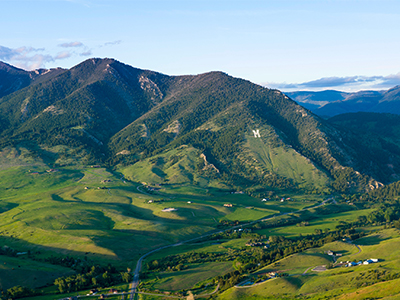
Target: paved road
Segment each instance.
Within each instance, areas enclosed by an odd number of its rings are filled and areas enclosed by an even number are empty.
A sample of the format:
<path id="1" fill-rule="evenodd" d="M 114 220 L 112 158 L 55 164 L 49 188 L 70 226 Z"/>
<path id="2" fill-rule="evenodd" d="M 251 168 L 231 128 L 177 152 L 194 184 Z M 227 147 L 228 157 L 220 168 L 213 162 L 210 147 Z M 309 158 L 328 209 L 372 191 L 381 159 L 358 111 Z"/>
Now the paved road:
<path id="1" fill-rule="evenodd" d="M 359 251 L 353 255 L 358 254 L 362 252 L 362 249 L 358 246 L 360 245 L 353 244 L 354 246 L 358 248 Z"/>
<path id="2" fill-rule="evenodd" d="M 130 300 L 133 300 L 138 286 L 140 281 L 140 272 L 143 260 L 148 256 L 154 253 L 167 248 L 172 247 L 179 246 L 185 243 L 193 242 L 193 241 L 205 238 L 210 236 L 214 234 L 222 233 L 226 231 L 235 229 L 255 224 L 255 223 L 267 221 L 279 216 L 286 215 L 293 212 L 288 212 L 279 214 L 270 217 L 257 220 L 244 224 L 233 226 L 227 229 L 216 231 L 210 232 L 204 235 L 198 237 L 183 241 L 177 243 L 164 246 L 153 250 L 147 253 L 140 257 L 138 261 L 135 269 L 132 283 L 131 288 L 130 296 Z M 319 207 L 326 204 L 329 201 L 335 199 L 332 197 L 325 200 L 319 204 L 314 206 L 295 211 L 294 212 L 298 212 L 309 209 Z M 138 191 L 143 192 L 137 187 Z"/>
<path id="3" fill-rule="evenodd" d="M 314 267 L 310 267 L 308 268 L 301 274 L 305 275 L 308 271 L 309 270 L 313 268 Z"/>

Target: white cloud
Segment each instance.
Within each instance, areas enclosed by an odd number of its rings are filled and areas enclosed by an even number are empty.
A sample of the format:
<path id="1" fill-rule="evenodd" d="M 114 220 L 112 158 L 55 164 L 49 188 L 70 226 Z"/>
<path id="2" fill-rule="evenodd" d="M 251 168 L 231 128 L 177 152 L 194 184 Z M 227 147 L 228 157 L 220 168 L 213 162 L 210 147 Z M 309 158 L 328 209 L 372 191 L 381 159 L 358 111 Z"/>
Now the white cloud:
<path id="1" fill-rule="evenodd" d="M 122 43 L 122 40 L 117 40 L 115 41 L 107 42 L 102 45 L 101 47 L 104 46 L 117 45 Z"/>
<path id="2" fill-rule="evenodd" d="M 287 92 L 292 91 L 299 91 L 303 90 L 314 91 L 319 91 L 329 89 L 336 89 L 342 91 L 376 90 L 388 89 L 397 85 L 400 85 L 400 73 L 386 76 L 359 76 L 337 77 L 326 77 L 311 81 L 300 83 L 273 83 L 273 82 L 262 84 L 267 87 L 283 90 Z"/>
<path id="3" fill-rule="evenodd" d="M 84 45 L 83 43 L 76 41 L 75 42 L 63 43 L 58 46 L 66 48 L 77 47 L 83 47 Z"/>
<path id="4" fill-rule="evenodd" d="M 67 51 L 63 51 L 65 52 L 61 52 L 56 55 L 58 56 L 55 56 L 55 58 L 56 60 L 61 59 L 65 59 L 71 57 L 71 52 Z"/>
<path id="5" fill-rule="evenodd" d="M 81 48 L 80 53 L 71 50 L 63 51 L 53 55 L 46 52 L 44 48 L 36 48 L 24 46 L 17 48 L 11 48 L 0 45 L 0 60 L 4 61 L 13 65 L 20 68 L 27 70 L 31 70 L 41 68 L 45 68 L 46 63 L 53 62 L 60 60 L 66 59 L 75 56 L 87 56 L 92 55 L 92 51 L 81 42 L 75 41 L 76 42 L 65 43 L 57 45 L 64 48 Z"/>
<path id="6" fill-rule="evenodd" d="M 44 48 L 22 47 L 16 48 L 14 49 L 2 46 L 0 46 L 0 59 L 14 64 L 16 66 L 21 68 L 30 70 L 43 67 L 46 62 L 54 61 L 54 59 L 51 55 L 45 54 L 40 54 L 36 53 L 46 50 Z"/>
<path id="7" fill-rule="evenodd" d="M 78 55 L 82 56 L 91 56 L 92 55 L 92 51 L 90 50 L 83 52 Z"/>

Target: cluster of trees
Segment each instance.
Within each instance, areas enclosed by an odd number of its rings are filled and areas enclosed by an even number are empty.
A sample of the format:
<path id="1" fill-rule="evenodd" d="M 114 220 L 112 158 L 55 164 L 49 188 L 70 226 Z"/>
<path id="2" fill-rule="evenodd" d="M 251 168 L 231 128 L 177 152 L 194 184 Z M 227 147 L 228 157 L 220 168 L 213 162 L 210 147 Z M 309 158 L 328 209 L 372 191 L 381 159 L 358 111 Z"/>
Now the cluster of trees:
<path id="1" fill-rule="evenodd" d="M 0 248 L 0 255 L 10 256 L 13 257 L 17 256 L 18 251 L 12 248 L 7 246 L 4 246 Z"/>
<path id="2" fill-rule="evenodd" d="M 128 272 L 118 272 L 115 268 L 111 267 L 105 268 L 97 266 L 92 266 L 89 272 L 73 275 L 67 277 L 63 277 L 57 278 L 54 282 L 58 289 L 60 293 L 67 293 L 93 287 L 104 286 L 108 286 L 116 284 L 123 282 L 129 283 L 131 280 L 131 274 Z"/>
<path id="3" fill-rule="evenodd" d="M 333 231 L 326 230 L 324 231 L 320 230 L 316 231 L 314 235 L 301 236 L 294 238 L 286 238 L 282 236 L 270 236 L 266 248 L 256 247 L 243 247 L 239 249 L 234 249 L 230 248 L 227 252 L 192 252 L 183 254 L 166 256 L 166 257 L 148 262 L 146 265 L 147 272 L 153 272 L 153 273 L 171 270 L 178 265 L 180 269 L 187 268 L 186 264 L 220 261 L 233 261 L 238 270 L 238 273 L 230 273 L 223 276 L 231 284 L 235 283 L 240 276 L 239 275 L 249 271 L 253 271 L 292 254 L 301 252 L 307 249 L 324 246 L 322 245 L 341 239 L 346 236 L 356 238 L 360 237 L 360 234 L 356 233 L 354 228 L 346 228 Z M 260 237 L 253 240 L 260 241 Z M 236 278 L 231 280 L 231 276 Z"/>
<path id="4" fill-rule="evenodd" d="M 237 230 L 227 230 L 223 232 L 214 234 L 209 237 L 208 239 L 212 240 L 229 239 L 249 238 L 253 240 L 259 242 L 262 238 L 266 238 L 266 235 L 262 236 L 257 233 L 251 233 L 252 229 L 244 228 L 245 229 Z"/>
<path id="5" fill-rule="evenodd" d="M 52 256 L 44 258 L 40 258 L 30 257 L 33 259 L 46 262 L 55 265 L 59 265 L 70 268 L 76 271 L 76 274 L 70 276 L 57 278 L 54 282 L 60 293 L 65 293 L 73 291 L 77 291 L 91 287 L 108 286 L 123 282 L 131 282 L 131 276 L 129 268 L 127 272 L 119 270 L 110 264 L 104 266 L 96 265 L 85 257 L 84 259 L 71 257 L 72 256 Z"/>
<path id="6" fill-rule="evenodd" d="M 220 261 L 224 261 L 228 260 L 224 253 L 189 252 L 191 253 L 180 254 L 178 255 L 172 255 L 165 257 L 161 259 L 149 261 L 146 265 L 146 269 L 151 272 L 175 271 L 179 271 L 188 268 L 185 264 L 192 263 L 199 263 Z"/>
<path id="7" fill-rule="evenodd" d="M 301 222 L 296 224 L 296 226 L 300 227 L 304 227 L 309 226 L 309 222 L 307 221 L 301 221 Z"/>
<path id="8" fill-rule="evenodd" d="M 241 222 L 237 220 L 235 220 L 221 219 L 218 225 L 216 226 L 220 228 L 225 227 L 230 227 L 235 226 L 240 224 Z"/>
<path id="9" fill-rule="evenodd" d="M 395 202 L 393 201 L 399 199 L 400 195 L 400 181 L 398 181 L 391 184 L 373 190 L 361 196 L 360 196 L 359 200 L 363 202 L 381 202 L 379 203 L 386 201 Z"/>
<path id="10" fill-rule="evenodd" d="M 218 282 L 220 286 L 220 290 L 225 290 L 237 284 L 243 279 L 243 275 L 238 271 L 237 270 L 228 273 L 224 275 L 215 277 L 215 282 Z"/>
<path id="11" fill-rule="evenodd" d="M 368 224 L 381 223 L 390 223 L 390 222 L 399 220 L 400 216 L 400 206 L 394 206 L 386 205 L 382 204 L 378 209 L 373 211 L 367 215 L 365 216 L 359 216 L 357 219 L 358 223 L 360 226 Z"/>
<path id="12" fill-rule="evenodd" d="M 34 260 L 41 261 L 70 268 L 76 271 L 76 274 L 69 276 L 55 279 L 54 284 L 58 289 L 60 293 L 67 293 L 89 288 L 94 287 L 101 287 L 114 285 L 124 282 L 129 283 L 132 279 L 131 270 L 123 271 L 119 270 L 110 264 L 106 266 L 95 265 L 87 259 L 83 259 L 66 256 L 52 256 L 44 258 L 37 258 L 29 253 L 29 257 Z M 15 286 L 2 293 L 2 299 L 14 299 L 31 296 L 39 295 L 41 292 L 22 286 Z M 9 247 L 4 247 L 0 249 L 0 255 L 16 256 L 17 251 Z"/>
<path id="13" fill-rule="evenodd" d="M 1 299 L 16 299 L 26 297 L 35 296 L 40 294 L 40 293 L 32 289 L 18 285 L 8 289 L 7 290 L 5 293 L 3 291 Z"/>

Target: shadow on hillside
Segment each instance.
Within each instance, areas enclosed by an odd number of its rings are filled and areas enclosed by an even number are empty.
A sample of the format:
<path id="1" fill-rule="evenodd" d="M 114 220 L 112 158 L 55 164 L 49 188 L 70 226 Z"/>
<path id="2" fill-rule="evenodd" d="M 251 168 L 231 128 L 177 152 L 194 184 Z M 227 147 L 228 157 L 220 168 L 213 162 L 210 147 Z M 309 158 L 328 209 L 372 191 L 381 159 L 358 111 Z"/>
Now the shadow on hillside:
<path id="1" fill-rule="evenodd" d="M 76 201 L 70 200 L 66 200 L 58 195 L 54 194 L 51 195 L 52 200 L 59 202 L 72 203 L 76 203 Z"/>
<path id="2" fill-rule="evenodd" d="M 53 283 L 56 278 L 75 273 L 72 269 L 62 265 L 62 259 L 68 256 L 81 259 L 89 262 L 93 261 L 93 264 L 100 264 L 105 265 L 108 263 L 114 264 L 116 261 L 115 257 L 104 255 L 93 255 L 87 257 L 88 252 L 69 250 L 30 243 L 23 240 L 7 236 L 0 236 L 0 245 L 6 246 L 18 253 L 28 252 L 23 255 L 0 255 L 2 261 L 4 272 L 0 272 L 0 287 L 4 290 L 17 285 L 33 287 L 45 286 L 48 283 Z M 46 259 L 52 256 L 60 258 L 60 264 L 52 264 L 56 268 L 48 267 Z M 43 264 L 43 270 L 37 270 L 32 267 L 37 264 L 31 261 L 35 261 Z"/>
<path id="3" fill-rule="evenodd" d="M 180 228 L 184 229 L 190 220 L 190 225 L 206 226 L 210 226 L 210 221 L 204 221 L 202 217 L 197 217 L 199 214 L 195 208 L 179 208 L 177 212 L 165 212 L 166 215 L 179 213 L 180 219 L 171 218 L 155 215 L 153 210 L 125 203 L 95 202 L 83 201 L 78 202 L 80 206 L 86 206 L 80 211 L 87 211 L 87 222 L 83 218 L 80 227 L 69 226 L 62 229 L 77 230 L 92 230 L 101 231 L 101 233 L 91 234 L 90 238 L 96 246 L 112 251 L 120 260 L 128 260 L 135 259 L 152 249 L 171 244 L 183 239 L 185 235 L 174 235 L 169 229 L 176 230 Z M 58 202 L 63 202 L 66 206 L 70 203 L 77 203 L 76 201 L 67 200 L 60 196 L 53 194 L 52 199 Z M 117 228 L 114 221 L 109 217 L 108 212 L 112 213 L 118 220 L 118 216 L 129 217 L 123 221 L 119 222 Z M 143 227 L 141 231 L 139 226 L 135 226 L 135 223 L 142 223 L 143 221 L 150 222 L 154 225 L 154 228 L 149 228 Z M 104 220 L 107 224 L 99 224 L 100 220 Z M 95 212 L 100 211 L 101 215 L 97 216 Z M 161 232 L 169 230 L 168 235 Z M 166 202 L 164 207 L 168 207 L 168 202 Z M 45 228 L 47 229 L 54 230 L 54 228 Z M 127 226 L 124 228 L 119 226 Z M 87 226 L 86 224 L 90 220 Z"/>
<path id="4" fill-rule="evenodd" d="M 97 246 L 108 249 L 115 253 L 119 260 L 127 264 L 128 261 L 133 261 L 134 265 L 139 257 L 152 250 L 174 243 L 175 242 L 166 238 L 168 237 L 161 233 L 153 231 L 124 229 L 120 229 L 116 230 L 113 230 L 108 234 L 101 236 L 96 236 L 91 238 L 96 245 Z"/>
<path id="5" fill-rule="evenodd" d="M 16 203 L 4 202 L 0 202 L 0 214 L 8 211 L 13 209 L 14 208 L 19 206 L 20 205 Z"/>
<path id="6" fill-rule="evenodd" d="M 356 244 L 362 246 L 377 245 L 381 243 L 383 241 L 390 239 L 390 237 L 382 237 L 382 236 L 378 234 L 374 234 L 376 235 L 373 235 L 361 238 L 353 242 Z"/>
<path id="7" fill-rule="evenodd" d="M 285 280 L 295 288 L 298 289 L 302 288 L 301 287 L 304 283 L 300 277 L 297 277 L 292 276 L 288 277 L 284 277 Z"/>
<path id="8" fill-rule="evenodd" d="M 151 209 L 144 208 L 130 204 L 114 202 L 98 202 L 86 201 L 76 198 L 78 201 L 71 200 L 67 200 L 56 194 L 51 195 L 53 201 L 68 203 L 79 203 L 80 205 L 97 206 L 102 206 L 109 209 L 116 210 L 124 216 L 155 222 L 172 223 L 180 223 L 187 224 L 188 219 L 180 219 L 166 218 L 155 215 Z M 185 216 L 193 216 L 186 212 Z M 164 206 L 168 207 L 168 202 L 166 202 Z"/>

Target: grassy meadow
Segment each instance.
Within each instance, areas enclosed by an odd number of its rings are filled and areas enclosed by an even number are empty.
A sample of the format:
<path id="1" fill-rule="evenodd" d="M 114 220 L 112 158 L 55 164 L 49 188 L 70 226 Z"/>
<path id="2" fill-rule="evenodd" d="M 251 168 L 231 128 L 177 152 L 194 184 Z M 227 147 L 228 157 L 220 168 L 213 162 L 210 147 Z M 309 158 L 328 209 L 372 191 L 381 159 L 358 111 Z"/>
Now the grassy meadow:
<path id="1" fill-rule="evenodd" d="M 198 236 L 216 229 L 221 220 L 248 222 L 284 212 L 300 209 L 314 204 L 322 200 L 320 196 L 288 194 L 281 195 L 295 199 L 281 204 L 278 198 L 267 202 L 242 194 L 233 194 L 213 188 L 205 189 L 200 186 L 186 184 L 164 187 L 155 192 L 149 191 L 141 184 L 126 179 L 123 173 L 116 173 L 102 167 L 82 167 L 78 165 L 54 166 L 53 156 L 56 151 L 65 151 L 69 149 L 47 149 L 48 160 L 37 160 L 31 157 L 31 153 L 22 149 L 4 149 L 0 154 L 0 161 L 3 167 L 0 171 L 0 245 L 10 247 L 20 252 L 31 251 L 37 260 L 53 255 L 70 255 L 101 263 L 111 263 L 117 266 L 134 268 L 137 260 L 140 256 L 153 249 Z M 57 271 L 44 271 L 51 274 L 69 274 L 69 269 Z M 217 268 L 210 265 L 206 268 L 214 269 L 210 276 L 217 273 Z M 175 208 L 175 211 L 163 212 L 164 208 Z M 4 287 L 10 287 L 11 281 L 4 281 Z M 230 203 L 234 207 L 223 207 L 224 203 Z M 20 281 L 31 286 L 36 285 L 28 281 Z M 41 283 L 50 278 L 43 275 Z M 228 241 L 226 245 L 238 243 L 236 241 Z M 183 151 L 193 151 L 184 147 Z M 243 240 L 237 245 L 243 246 Z M 63 164 L 68 161 L 58 161 Z M 176 250 L 170 248 L 164 251 Z"/>
<path id="2" fill-rule="evenodd" d="M 264 229 L 257 232 L 268 236 L 273 235 L 281 235 L 287 237 L 292 237 L 300 235 L 298 234 L 306 235 L 310 234 L 314 234 L 316 229 L 325 230 L 325 229 L 334 230 L 336 226 L 340 224 L 340 222 L 351 222 L 355 220 L 359 216 L 367 215 L 374 209 L 366 209 L 362 210 L 356 210 L 337 213 L 328 215 L 324 215 L 314 220 L 309 220 L 309 225 L 300 227 L 296 225 Z"/>
<path id="3" fill-rule="evenodd" d="M 316 229 L 325 230 L 334 230 L 336 226 L 369 214 L 374 209 L 358 209 L 354 206 L 342 204 L 336 206 L 339 212 L 329 213 L 331 208 L 327 206 L 324 213 L 312 207 L 330 197 L 316 194 L 299 194 L 289 191 L 275 192 L 267 201 L 241 193 L 232 193 L 222 189 L 190 184 L 194 180 L 200 182 L 201 178 L 181 179 L 187 170 L 173 168 L 176 158 L 165 157 L 142 167 L 163 163 L 163 170 L 168 178 L 176 178 L 176 183 L 157 185 L 157 181 L 152 181 L 153 191 L 140 182 L 153 178 L 141 178 L 139 166 L 113 172 L 101 166 L 96 167 L 73 165 L 54 167 L 46 161 L 38 161 L 31 158 L 26 151 L 7 149 L 0 153 L 0 161 L 3 167 L 0 171 L 0 244 L 3 249 L 7 246 L 19 252 L 29 252 L 31 256 L 0 256 L 0 288 L 6 289 L 16 284 L 48 289 L 48 296 L 33 297 L 29 299 L 54 299 L 56 291 L 43 287 L 57 277 L 70 275 L 75 272 L 68 268 L 39 261 L 53 255 L 60 256 L 68 255 L 102 264 L 110 263 L 121 268 L 134 268 L 139 257 L 154 249 L 220 230 L 220 221 L 245 223 L 287 213 L 279 218 L 303 217 L 298 210 L 311 208 L 304 215 L 313 217 L 302 227 L 294 225 L 253 230 L 267 241 L 269 236 L 278 235 L 289 238 L 314 234 Z M 217 299 L 289 299 L 306 296 L 310 299 L 319 299 L 320 295 L 329 299 L 365 299 L 377 295 L 371 287 L 375 287 L 388 297 L 392 297 L 390 289 L 395 291 L 394 284 L 397 280 L 375 283 L 372 274 L 387 274 L 396 272 L 400 267 L 400 235 L 397 229 L 382 229 L 378 226 L 364 229 L 368 235 L 354 242 L 362 249 L 361 253 L 355 245 L 338 241 L 288 256 L 256 271 L 253 276 L 273 271 L 290 275 L 286 277 L 271 279 L 261 284 L 247 288 L 231 288 L 217 295 Z M 180 271 L 151 273 L 141 281 L 153 290 L 173 292 L 181 290 L 189 290 L 208 283 L 212 289 L 212 278 L 234 271 L 237 267 L 234 261 L 211 261 L 202 263 L 192 263 Z M 145 259 L 144 263 L 170 255 L 193 253 L 215 253 L 228 254 L 245 248 L 250 238 L 245 236 L 241 238 L 195 241 L 155 252 Z M 322 272 L 313 271 L 314 267 L 328 265 L 334 261 L 325 253 L 329 250 L 341 253 L 343 261 L 364 260 L 370 258 L 380 258 L 379 264 L 349 268 L 335 268 Z M 188 168 L 193 166 L 189 155 L 181 158 Z M 313 169 L 303 176 L 317 176 L 318 172 Z M 149 295 L 138 295 L 137 299 L 154 299 Z M 195 150 L 182 147 L 184 153 Z M 172 151 L 169 156 L 184 154 Z M 176 208 L 172 211 L 162 211 L 166 208 Z M 358 289 L 367 298 L 361 298 Z M 271 169 L 274 162 L 270 156 Z M 223 205 L 232 203 L 232 208 Z"/>
<path id="4" fill-rule="evenodd" d="M 395 279 L 376 283 L 377 278 L 386 274 L 396 274 L 399 267 L 399 229 L 384 229 L 357 240 L 353 243 L 361 246 L 361 252 L 352 244 L 341 242 L 335 242 L 327 244 L 322 247 L 310 249 L 302 253 L 293 254 L 274 263 L 260 270 L 256 274 L 274 271 L 286 273 L 290 276 L 271 279 L 261 284 L 246 288 L 231 288 L 219 295 L 217 299 L 292 299 L 296 298 L 315 299 L 398 299 L 400 292 L 398 287 L 399 279 Z M 321 272 L 312 271 L 314 267 L 334 262 L 326 253 L 328 249 L 344 255 L 337 260 L 344 261 L 352 261 L 365 260 L 371 258 L 379 258 L 378 263 L 353 267 L 337 267 Z"/>

